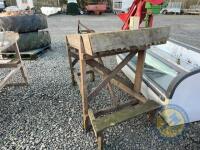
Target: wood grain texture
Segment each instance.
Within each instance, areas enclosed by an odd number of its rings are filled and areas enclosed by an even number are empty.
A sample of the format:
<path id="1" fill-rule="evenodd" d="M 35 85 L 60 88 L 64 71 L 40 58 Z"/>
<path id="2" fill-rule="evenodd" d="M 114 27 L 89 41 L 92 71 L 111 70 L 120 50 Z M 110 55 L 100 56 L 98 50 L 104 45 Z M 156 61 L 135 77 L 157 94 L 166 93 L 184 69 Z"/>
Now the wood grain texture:
<path id="1" fill-rule="evenodd" d="M 160 107 L 161 106 L 157 103 L 149 100 L 149 101 L 144 104 L 140 104 L 135 106 L 129 106 L 121 110 L 106 116 L 98 118 L 94 120 L 93 121 L 93 127 L 97 133 L 100 132 L 109 127 L 114 126 L 121 122 L 126 121 L 139 115 L 156 109 Z"/>
<path id="2" fill-rule="evenodd" d="M 81 48 L 80 45 L 81 45 L 80 40 L 80 35 L 76 34 L 70 34 L 66 36 L 68 42 L 70 47 L 74 48 L 79 50 Z"/>
<path id="3" fill-rule="evenodd" d="M 155 45 L 162 43 L 166 43 L 166 42 L 169 37 L 170 28 L 168 27 L 161 27 L 157 28 L 152 28 L 136 30 L 120 31 L 116 32 L 98 33 L 92 33 L 88 34 L 90 39 L 91 46 L 93 53 L 110 50 L 117 49 L 129 49 L 136 48 L 140 49 L 146 46 Z"/>

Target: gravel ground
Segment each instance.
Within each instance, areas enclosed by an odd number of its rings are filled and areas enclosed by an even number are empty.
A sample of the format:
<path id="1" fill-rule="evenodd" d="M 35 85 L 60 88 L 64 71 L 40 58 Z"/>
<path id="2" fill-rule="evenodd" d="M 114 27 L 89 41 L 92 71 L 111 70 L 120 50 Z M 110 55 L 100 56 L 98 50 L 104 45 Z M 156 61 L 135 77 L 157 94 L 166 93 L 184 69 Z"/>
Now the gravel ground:
<path id="1" fill-rule="evenodd" d="M 43 55 L 36 61 L 25 61 L 29 74 L 30 85 L 26 87 L 7 87 L 0 91 L 0 147 L 2 150 L 11 149 L 46 149 L 50 150 L 61 149 L 80 149 L 91 150 L 96 148 L 95 139 L 93 132 L 84 133 L 82 129 L 81 105 L 79 89 L 71 85 L 69 66 L 65 46 L 64 35 L 71 33 L 76 33 L 77 27 L 77 20 L 79 19 L 85 24 L 98 31 L 104 31 L 119 30 L 122 24 L 114 15 L 90 16 L 73 16 L 57 15 L 48 18 L 49 28 L 52 39 L 52 49 Z M 141 115 L 127 122 L 125 122 L 113 128 L 109 129 L 105 132 L 105 149 L 153 149 L 191 149 L 195 150 L 200 149 L 200 123 L 198 122 L 189 124 L 184 133 L 175 139 L 166 139 L 161 137 L 158 133 L 154 125 L 147 121 L 146 115 Z M 172 30 L 171 37 L 200 48 L 200 16 L 156 16 L 156 26 L 165 25 L 172 25 Z M 102 91 L 100 95 L 95 98 L 95 102 L 91 102 L 91 106 L 95 108 L 95 104 L 99 104 L 99 107 L 104 107 L 110 104 L 108 92 Z M 128 97 L 118 90 L 114 90 L 117 96 L 125 101 Z M 116 61 L 112 57 L 105 62 L 111 67 L 115 65 Z M 17 81 L 21 80 L 18 74 L 13 80 Z M 92 83 L 90 87 L 101 80 L 97 75 L 97 82 Z M 0 74 L 0 77 L 7 71 L 3 70 Z"/>

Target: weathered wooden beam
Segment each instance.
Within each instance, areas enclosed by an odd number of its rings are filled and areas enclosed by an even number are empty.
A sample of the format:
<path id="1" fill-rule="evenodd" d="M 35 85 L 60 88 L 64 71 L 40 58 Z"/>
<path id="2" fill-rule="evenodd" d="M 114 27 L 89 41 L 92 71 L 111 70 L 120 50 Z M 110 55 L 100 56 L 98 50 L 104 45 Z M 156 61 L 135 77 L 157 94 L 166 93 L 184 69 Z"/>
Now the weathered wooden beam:
<path id="1" fill-rule="evenodd" d="M 85 52 L 85 47 L 84 49 L 83 40 L 81 36 L 80 39 L 80 47 L 79 54 L 80 70 L 80 89 L 82 96 L 82 100 L 83 116 L 83 127 L 84 129 L 88 129 L 89 125 L 88 106 L 89 108 L 88 101 L 88 96 L 87 83 L 86 79 L 87 81 L 86 71 L 87 67 L 86 69 L 86 61 L 83 57 Z"/>
<path id="2" fill-rule="evenodd" d="M 133 106 L 139 103 L 138 102 L 138 101 L 134 99 L 135 100 L 132 100 L 123 104 L 118 105 L 118 107 L 111 107 L 99 110 L 100 111 L 95 112 L 95 117 L 97 117 L 97 118 L 101 116 L 101 115 L 105 115 L 116 111 L 120 111 L 119 110 L 129 106 Z"/>
<path id="3" fill-rule="evenodd" d="M 20 62 L 19 60 L 14 60 L 6 63 L 4 63 L 0 61 L 0 68 L 16 68 Z"/>
<path id="4" fill-rule="evenodd" d="M 169 37 L 170 28 L 168 27 L 159 27 L 157 28 L 150 28 L 135 30 L 119 31 L 103 33 L 94 33 L 88 34 L 87 33 L 88 37 L 84 36 L 84 38 L 89 38 L 90 43 L 91 45 L 91 49 L 86 49 L 86 53 L 91 54 L 91 55 L 97 52 L 113 50 L 114 49 L 127 49 L 131 50 L 132 48 L 136 48 L 140 49 L 141 47 L 155 45 L 162 43 L 166 43 L 166 42 Z M 89 51 L 93 50 L 92 51 L 92 52 Z"/>
<path id="5" fill-rule="evenodd" d="M 68 42 L 70 47 L 77 49 L 78 49 L 82 48 L 79 46 L 81 45 L 80 40 L 80 35 L 76 34 L 69 34 L 71 35 L 67 35 L 66 38 Z"/>
<path id="6" fill-rule="evenodd" d="M 109 91 L 113 104 L 113 106 L 117 107 L 119 105 L 119 101 L 117 97 L 115 96 L 112 86 L 110 82 L 108 82 L 107 88 Z M 99 63 L 103 65 L 104 67 L 104 64 L 102 58 L 98 58 Z M 104 74 L 103 77 L 103 79 L 108 75 L 106 74 Z"/>
<path id="7" fill-rule="evenodd" d="M 16 58 L 19 62 L 17 63 L 21 64 L 20 70 L 23 78 L 26 84 L 28 84 L 28 74 L 23 62 L 22 61 L 22 60 L 19 49 L 17 42 L 14 44 L 16 56 Z"/>
<path id="8" fill-rule="evenodd" d="M 135 78 L 134 85 L 134 91 L 137 91 L 135 92 L 140 93 L 141 89 L 142 82 L 143 78 L 144 64 L 145 62 L 146 52 L 144 49 L 143 51 L 139 51 L 138 54 L 136 68 Z"/>
<path id="9" fill-rule="evenodd" d="M 77 59 L 75 58 L 72 62 L 72 67 L 73 67 L 78 63 L 79 59 Z"/>
<path id="10" fill-rule="evenodd" d="M 90 120 L 90 124 L 91 122 L 92 127 L 95 127 L 93 125 L 93 121 L 96 119 L 94 115 L 94 113 L 92 109 L 88 109 L 88 113 Z M 93 128 L 96 138 L 97 136 L 97 131 L 96 133 L 95 128 Z"/>
<path id="11" fill-rule="evenodd" d="M 129 51 L 133 49 L 143 49 L 143 48 L 148 46 L 162 44 L 166 43 L 166 42 L 169 37 L 170 28 L 168 27 L 159 27 L 157 28 L 149 28 L 137 30 L 119 31 L 103 33 L 95 33 L 83 34 L 79 35 L 75 34 L 67 35 L 68 40 L 70 46 L 76 49 L 80 49 L 80 35 L 81 37 L 82 35 L 85 48 L 85 53 L 90 55 L 91 56 L 96 55 L 96 53 L 103 52 L 107 51 L 107 52 L 116 50 Z"/>
<path id="12" fill-rule="evenodd" d="M 79 77 L 77 73 L 74 73 L 74 77 L 75 81 L 78 85 L 80 89 L 80 81 Z M 81 91 L 80 90 L 80 92 L 81 92 Z M 82 94 L 81 93 L 81 95 L 82 95 Z"/>
<path id="13" fill-rule="evenodd" d="M 97 133 L 103 131 L 103 130 L 112 126 L 114 126 L 118 124 L 131 119 L 141 114 L 146 113 L 150 111 L 154 110 L 160 107 L 160 105 L 154 101 L 150 101 L 150 100 L 144 104 L 140 104 L 133 106 L 129 106 L 119 111 L 113 113 L 109 115 L 107 115 L 103 117 L 95 118 L 97 119 L 93 120 L 93 127 L 96 132 Z"/>
<path id="14" fill-rule="evenodd" d="M 87 54 L 84 55 L 86 56 L 84 56 L 86 60 L 89 60 L 102 57 L 107 57 L 120 54 L 124 53 L 128 52 L 127 53 L 131 51 L 128 49 L 118 49 L 114 50 L 106 51 L 94 53 L 92 56 Z M 136 50 L 134 51 L 136 51 L 138 50 L 133 48 L 132 51 Z M 146 49 L 146 45 L 144 48 Z"/>
<path id="15" fill-rule="evenodd" d="M 126 65 L 127 65 L 127 64 L 133 57 L 137 52 L 138 51 L 134 52 L 136 51 L 132 52 L 130 52 L 130 54 L 126 56 L 126 58 L 113 70 L 110 74 L 106 76 L 104 80 L 88 95 L 88 99 L 90 99 L 94 97 L 99 93 L 101 89 L 105 87 L 110 80 Z"/>
<path id="16" fill-rule="evenodd" d="M 18 71 L 19 71 L 22 66 L 21 65 L 20 63 L 18 66 L 18 67 L 13 69 L 4 79 L 0 81 L 0 90 L 2 90 L 2 89 L 7 83 L 12 76 Z"/>
<path id="17" fill-rule="evenodd" d="M 111 79 L 111 83 L 113 84 L 131 96 L 135 98 L 141 102 L 144 103 L 147 101 L 145 97 L 138 93 L 133 90 L 133 84 L 132 86 L 125 81 L 124 79 L 117 75 L 112 78 L 114 79 Z M 93 60 L 89 60 L 88 59 L 87 64 L 93 67 L 95 71 L 96 71 L 102 75 L 106 74 L 109 75 L 112 71 L 104 66 L 98 63 L 97 61 Z"/>

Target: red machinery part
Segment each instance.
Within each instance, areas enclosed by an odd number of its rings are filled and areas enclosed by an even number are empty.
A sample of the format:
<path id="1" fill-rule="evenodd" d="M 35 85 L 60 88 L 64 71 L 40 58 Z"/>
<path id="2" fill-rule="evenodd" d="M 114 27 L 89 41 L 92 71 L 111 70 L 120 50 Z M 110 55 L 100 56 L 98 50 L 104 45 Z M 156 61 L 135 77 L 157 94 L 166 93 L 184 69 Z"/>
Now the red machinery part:
<path id="1" fill-rule="evenodd" d="M 154 5 L 159 5 L 163 3 L 165 1 L 163 0 L 146 0 L 146 2 L 149 2 Z"/>
<path id="2" fill-rule="evenodd" d="M 127 30 L 129 29 L 129 25 L 130 19 L 131 17 L 136 16 L 140 18 L 140 24 L 141 24 L 145 17 L 147 12 L 146 11 L 145 6 L 146 2 L 149 2 L 154 5 L 159 5 L 163 3 L 165 1 L 163 0 L 134 0 L 133 3 L 130 8 L 128 13 L 124 13 L 118 14 L 118 16 L 124 23 L 123 28 L 122 26 L 122 30 Z M 151 17 L 149 19 L 149 26 L 151 27 L 153 24 L 153 15 L 151 15 Z"/>

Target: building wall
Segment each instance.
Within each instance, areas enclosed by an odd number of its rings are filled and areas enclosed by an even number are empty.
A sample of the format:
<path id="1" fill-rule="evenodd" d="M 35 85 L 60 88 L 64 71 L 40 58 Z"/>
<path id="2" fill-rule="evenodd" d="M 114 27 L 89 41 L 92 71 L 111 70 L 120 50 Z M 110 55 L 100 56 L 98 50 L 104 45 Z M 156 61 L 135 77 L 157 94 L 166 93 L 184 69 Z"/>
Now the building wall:
<path id="1" fill-rule="evenodd" d="M 38 7 L 45 6 L 61 6 L 65 3 L 66 3 L 67 0 L 33 0 L 34 2 L 34 6 Z M 190 5 L 194 5 L 197 4 L 198 1 L 200 1 L 200 0 L 171 0 L 172 1 L 182 1 L 184 4 L 184 8 L 189 8 Z M 83 1 L 84 4 L 87 1 L 105 1 L 110 5 L 108 6 L 112 8 L 112 1 L 114 0 L 78 0 L 79 2 Z M 16 0 L 6 0 L 6 1 L 9 6 L 12 5 L 16 5 Z M 167 0 L 169 1 L 171 1 L 169 0 Z"/>
<path id="2" fill-rule="evenodd" d="M 183 8 L 188 8 L 192 5 L 196 5 L 198 2 L 199 1 L 199 6 L 200 4 L 200 0 L 168 0 L 168 1 L 175 2 L 183 2 Z"/>
<path id="3" fill-rule="evenodd" d="M 33 0 L 34 4 L 35 7 L 50 6 L 55 6 L 53 7 L 64 5 L 62 4 L 66 1 L 64 0 Z M 16 5 L 16 0 L 6 0 L 6 2 L 9 6 L 14 5 Z"/>

